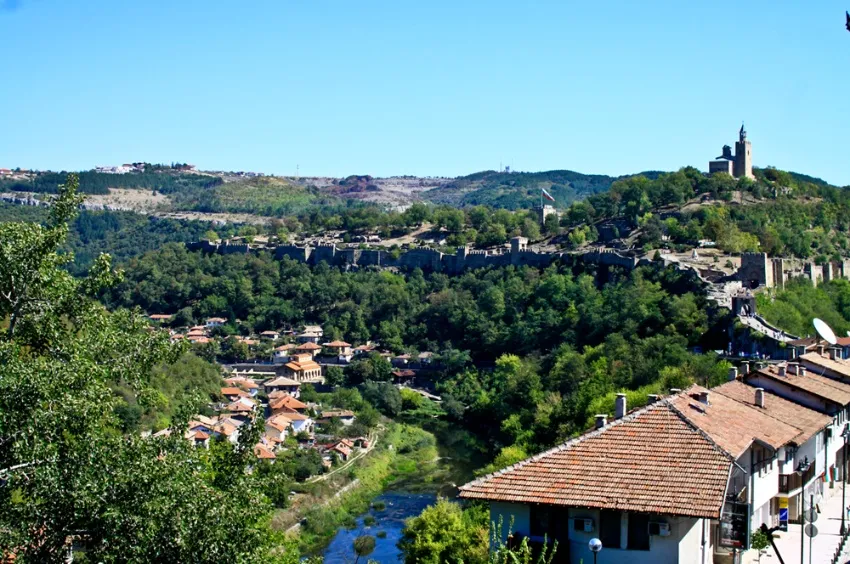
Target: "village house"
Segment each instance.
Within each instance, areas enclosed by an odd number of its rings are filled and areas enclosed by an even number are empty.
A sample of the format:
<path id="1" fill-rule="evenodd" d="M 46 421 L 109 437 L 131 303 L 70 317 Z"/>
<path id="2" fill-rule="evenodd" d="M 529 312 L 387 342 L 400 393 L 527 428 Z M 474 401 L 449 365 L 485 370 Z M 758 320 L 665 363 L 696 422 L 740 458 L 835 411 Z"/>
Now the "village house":
<path id="1" fill-rule="evenodd" d="M 351 457 L 352 452 L 354 448 L 354 444 L 350 441 L 346 439 L 342 439 L 342 440 L 336 443 L 328 449 L 328 452 L 334 452 L 338 455 L 341 460 L 346 461 Z"/>
<path id="2" fill-rule="evenodd" d="M 232 402 L 237 400 L 241 398 L 250 398 L 250 393 L 241 388 L 233 387 L 229 386 L 227 387 L 221 387 L 221 395 L 225 397 L 228 401 Z"/>
<path id="3" fill-rule="evenodd" d="M 274 414 L 285 411 L 292 412 L 305 413 L 309 406 L 290 395 L 285 393 L 279 393 L 281 394 L 276 394 L 274 398 L 270 397 L 269 402 L 269 407 L 273 415 Z"/>
<path id="4" fill-rule="evenodd" d="M 241 398 L 228 404 L 223 410 L 228 413 L 230 418 L 246 422 L 252 418 L 257 409 L 257 405 L 253 400 L 246 398 Z"/>
<path id="5" fill-rule="evenodd" d="M 281 345 L 275 348 L 273 353 L 272 358 L 273 363 L 278 364 L 284 364 L 289 362 L 294 350 L 298 345 L 289 343 L 291 344 L 287 344 Z"/>
<path id="6" fill-rule="evenodd" d="M 302 332 L 296 336 L 297 342 L 301 344 L 309 342 L 316 344 L 320 341 L 323 336 L 323 331 L 320 326 L 312 325 L 307 325 Z"/>
<path id="7" fill-rule="evenodd" d="M 301 395 L 301 383 L 284 376 L 279 376 L 277 377 L 262 383 L 267 395 L 271 397 L 274 392 L 284 392 L 295 398 Z"/>
<path id="8" fill-rule="evenodd" d="M 349 343 L 340 340 L 337 340 L 323 344 L 325 356 L 333 357 L 340 362 L 350 362 L 353 356 L 353 352 Z"/>
<path id="9" fill-rule="evenodd" d="M 833 422 L 829 416 L 795 403 L 765 390 L 747 385 L 737 378 L 711 390 L 712 394 L 718 394 L 755 408 L 768 416 L 799 429 L 800 433 L 777 453 L 778 476 L 779 480 L 775 503 L 780 504 L 782 498 L 787 499 L 788 522 L 799 522 L 800 514 L 800 498 L 804 489 L 811 490 L 812 482 L 815 478 L 816 464 L 807 465 L 807 461 L 814 462 L 817 457 L 818 445 L 822 445 L 826 430 Z"/>
<path id="10" fill-rule="evenodd" d="M 419 353 L 417 358 L 420 364 L 420 365 L 424 366 L 431 365 L 434 359 L 434 353 L 429 351 L 426 351 Z"/>
<path id="11" fill-rule="evenodd" d="M 288 419 L 280 417 L 273 417 L 265 420 L 265 425 L 264 434 L 268 437 L 278 442 L 283 442 L 291 425 L 291 421 Z"/>
<path id="12" fill-rule="evenodd" d="M 262 443 L 258 443 L 254 448 L 254 453 L 258 460 L 264 460 L 273 461 L 276 459 L 276 455 L 274 451 L 270 448 Z"/>
<path id="13" fill-rule="evenodd" d="M 316 422 L 325 424 L 329 422 L 334 418 L 337 418 L 345 426 L 349 426 L 353 424 L 356 418 L 354 412 L 347 410 L 337 409 L 339 410 L 325 410 L 321 412 L 321 418 Z"/>
<path id="14" fill-rule="evenodd" d="M 228 320 L 226 318 L 218 317 L 212 317 L 207 319 L 205 325 L 207 328 L 211 328 L 218 327 L 225 324 Z"/>
<path id="15" fill-rule="evenodd" d="M 280 334 L 276 331 L 267 330 L 269 331 L 264 331 L 260 333 L 261 339 L 266 340 L 276 341 L 280 338 Z"/>
<path id="16" fill-rule="evenodd" d="M 308 354 L 297 354 L 292 357 L 291 362 L 284 364 L 284 372 L 287 377 L 299 382 L 313 382 L 322 381 L 322 370 L 320 365 L 313 360 L 312 355 Z"/>
<path id="17" fill-rule="evenodd" d="M 815 479 L 811 486 L 804 489 L 805 494 L 823 495 L 824 486 L 832 488 L 836 478 L 840 473 L 841 464 L 835 462 L 843 460 L 843 442 L 841 435 L 847 423 L 850 412 L 850 384 L 818 374 L 795 362 L 778 365 L 771 365 L 743 374 L 744 381 L 749 385 L 762 388 L 788 400 L 831 417 L 832 423 L 818 437 L 816 445 L 806 453 L 814 469 L 809 468 L 807 472 L 813 472 Z M 810 474 L 806 473 L 803 479 L 808 482 Z"/>
<path id="18" fill-rule="evenodd" d="M 756 530 L 763 524 L 772 527 L 779 525 L 779 468 L 778 459 L 795 446 L 790 443 L 801 433 L 801 429 L 773 417 L 752 403 L 743 403 L 719 393 L 714 393 L 700 386 L 692 386 L 682 393 L 670 397 L 670 403 L 688 421 L 703 432 L 722 449 L 734 457 L 738 466 L 744 470 L 743 480 L 736 484 L 739 490 L 745 492 L 744 498 L 736 501 L 745 505 L 750 531 Z M 721 553 L 730 549 L 745 549 L 749 547 L 749 539 L 746 535 L 731 539 L 727 542 L 718 542 L 716 550 Z"/>
<path id="19" fill-rule="evenodd" d="M 302 433 L 302 432 L 310 434 L 314 433 L 314 421 L 309 416 L 293 411 L 287 411 L 280 411 L 272 417 L 272 419 L 285 420 L 289 422 L 293 434 Z"/>
<path id="20" fill-rule="evenodd" d="M 173 316 L 168 314 L 152 314 L 147 317 L 152 321 L 162 323 L 167 322 L 171 320 Z"/>
<path id="21" fill-rule="evenodd" d="M 398 367 L 406 367 L 410 363 L 411 359 L 410 355 L 405 353 L 401 355 L 393 357 L 391 361 L 392 365 Z"/>
<path id="22" fill-rule="evenodd" d="M 367 355 L 376 350 L 376 346 L 367 341 L 367 343 L 356 347 L 352 349 L 353 355 L 357 357 Z"/>
<path id="23" fill-rule="evenodd" d="M 392 372 L 394 378 L 394 382 L 397 386 L 404 387 L 412 386 L 414 385 L 416 373 L 410 369 L 402 369 L 400 370 L 396 370 Z"/>
<path id="24" fill-rule="evenodd" d="M 259 391 L 259 385 L 252 379 L 241 376 L 225 378 L 225 383 L 230 387 L 237 387 L 247 392 L 252 397 L 256 396 Z"/>
<path id="25" fill-rule="evenodd" d="M 598 555 L 598 564 L 677 564 L 705 564 L 711 561 L 716 543 L 741 534 L 729 527 L 717 526 L 730 513 L 725 510 L 727 495 L 733 497 L 740 492 L 729 485 L 741 480 L 741 472 L 733 458 L 685 418 L 664 399 L 628 414 L 621 413 L 612 423 L 604 415 L 597 418 L 597 428 L 552 449 L 460 487 L 460 498 L 490 501 L 490 522 L 502 525 L 501 536 L 505 538 L 510 522 L 514 533 L 528 538 L 533 545 L 558 540 L 556 561 L 575 564 L 593 562 L 594 558 L 588 547 L 589 540 L 595 537 L 602 541 L 603 549 Z"/>
<path id="26" fill-rule="evenodd" d="M 308 354 L 312 358 L 314 358 L 321 353 L 322 347 L 315 343 L 311 342 L 307 342 L 297 346 L 294 350 L 296 355 L 303 355 Z"/>

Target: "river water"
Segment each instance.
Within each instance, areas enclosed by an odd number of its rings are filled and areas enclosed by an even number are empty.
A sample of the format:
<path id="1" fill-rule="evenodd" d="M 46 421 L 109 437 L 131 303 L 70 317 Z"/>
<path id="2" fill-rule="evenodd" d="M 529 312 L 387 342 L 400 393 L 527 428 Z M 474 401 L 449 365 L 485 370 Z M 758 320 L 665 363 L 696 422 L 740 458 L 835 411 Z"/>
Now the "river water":
<path id="1" fill-rule="evenodd" d="M 363 564 L 370 559 L 381 564 L 396 564 L 401 562 L 401 554 L 396 545 L 400 539 L 405 520 L 420 513 L 424 509 L 435 502 L 438 495 L 451 498 L 456 495 L 458 486 L 472 478 L 473 470 L 486 464 L 486 459 L 471 435 L 455 425 L 442 421 L 417 421 L 418 424 L 434 434 L 437 439 L 438 450 L 441 458 L 433 471 L 414 473 L 403 481 L 394 483 L 372 502 L 372 509 L 357 517 L 355 528 L 340 528 L 323 553 L 326 564 L 351 563 L 355 561 L 353 542 L 358 536 L 367 535 L 375 537 L 375 551 L 368 556 L 359 560 Z"/>

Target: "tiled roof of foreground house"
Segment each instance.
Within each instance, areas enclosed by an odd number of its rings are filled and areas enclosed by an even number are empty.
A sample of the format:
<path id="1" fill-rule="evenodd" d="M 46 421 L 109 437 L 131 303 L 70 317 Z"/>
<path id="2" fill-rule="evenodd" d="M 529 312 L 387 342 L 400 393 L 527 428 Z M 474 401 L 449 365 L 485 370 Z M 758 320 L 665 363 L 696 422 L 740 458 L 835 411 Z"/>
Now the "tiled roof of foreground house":
<path id="1" fill-rule="evenodd" d="M 704 434 L 691 425 L 664 399 L 602 427 L 517 464 L 469 483 L 460 488 L 460 498 L 594 508 L 711 518 L 719 518 L 733 460 Z"/>

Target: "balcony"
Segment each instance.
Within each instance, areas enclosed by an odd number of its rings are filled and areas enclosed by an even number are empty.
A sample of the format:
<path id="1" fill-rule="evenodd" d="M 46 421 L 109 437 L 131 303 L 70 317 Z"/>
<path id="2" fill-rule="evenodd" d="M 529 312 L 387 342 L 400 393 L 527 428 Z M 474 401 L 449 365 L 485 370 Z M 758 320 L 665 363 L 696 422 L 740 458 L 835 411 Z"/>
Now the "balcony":
<path id="1" fill-rule="evenodd" d="M 784 475 L 780 474 L 779 477 L 779 493 L 787 494 L 801 488 L 813 479 L 815 474 L 815 464 L 810 464 L 806 470 L 802 472 L 797 471 L 791 474 Z"/>

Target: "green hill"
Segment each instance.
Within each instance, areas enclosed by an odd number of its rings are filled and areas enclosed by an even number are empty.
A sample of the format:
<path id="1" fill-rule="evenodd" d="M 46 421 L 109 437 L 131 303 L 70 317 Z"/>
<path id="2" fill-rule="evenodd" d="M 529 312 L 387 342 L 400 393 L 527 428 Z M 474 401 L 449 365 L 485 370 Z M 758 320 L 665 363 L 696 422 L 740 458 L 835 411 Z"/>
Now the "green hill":
<path id="1" fill-rule="evenodd" d="M 540 202 L 541 189 L 546 189 L 555 199 L 556 207 L 568 207 L 571 203 L 608 190 L 613 182 L 623 177 L 616 177 L 605 175 L 589 175 L 567 170 L 550 171 L 529 173 L 505 173 L 493 171 L 484 171 L 459 178 L 448 184 L 424 193 L 423 197 L 432 202 L 459 206 L 474 205 L 487 205 L 498 208 L 513 209 L 528 208 Z M 662 173 L 652 171 L 639 173 L 649 178 L 655 178 Z"/>

